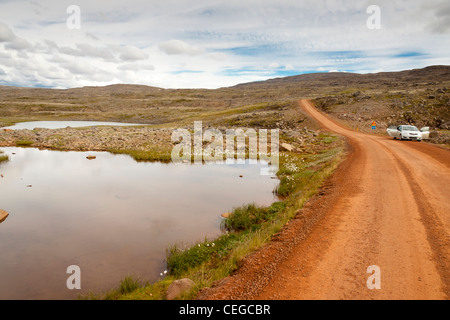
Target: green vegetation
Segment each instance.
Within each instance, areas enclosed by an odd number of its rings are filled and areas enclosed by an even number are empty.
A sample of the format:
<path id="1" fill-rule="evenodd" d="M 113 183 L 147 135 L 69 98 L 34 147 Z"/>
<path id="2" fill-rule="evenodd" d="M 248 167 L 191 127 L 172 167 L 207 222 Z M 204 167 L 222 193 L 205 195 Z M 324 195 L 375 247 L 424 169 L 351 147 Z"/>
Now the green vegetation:
<path id="1" fill-rule="evenodd" d="M 290 220 L 310 197 L 316 193 L 326 178 L 330 176 L 340 162 L 343 154 L 342 141 L 333 136 L 334 140 L 329 143 L 332 148 L 307 154 L 287 153 L 280 153 L 280 167 L 277 174 L 280 179 L 280 185 L 273 191 L 283 199 L 266 207 L 248 204 L 233 209 L 229 217 L 223 219 L 221 226 L 224 232 L 221 236 L 215 239 L 205 239 L 193 244 L 174 244 L 168 247 L 166 251 L 168 272 L 161 280 L 151 284 L 146 283 L 137 287 L 135 280 L 128 279 L 124 280 L 131 285 L 121 283 L 119 288 L 105 295 L 102 299 L 165 299 L 165 292 L 172 281 L 182 278 L 189 278 L 195 282 L 195 286 L 179 299 L 194 299 L 201 288 L 210 286 L 213 282 L 224 278 L 237 269 L 241 260 L 266 243 Z M 331 140 L 330 136 L 324 135 L 321 140 Z M 119 289 L 123 287 L 132 287 L 132 291 Z"/>
<path id="2" fill-rule="evenodd" d="M 290 155 L 283 154 L 280 158 L 280 169 L 277 176 L 280 178 L 280 183 L 274 192 L 281 197 L 286 197 L 304 192 L 311 183 L 311 179 L 315 179 L 322 169 L 342 151 L 335 148 L 328 151 L 326 151 L 320 154 L 288 154 Z M 323 139 L 328 141 L 328 136 Z"/>
<path id="3" fill-rule="evenodd" d="M 263 223 L 272 219 L 282 210 L 285 209 L 286 205 L 284 202 L 275 202 L 269 207 L 261 207 L 254 204 L 248 204 L 241 207 L 235 208 L 230 216 L 222 221 L 222 228 L 227 230 L 240 231 L 244 231 L 249 230 L 254 231 L 260 228 Z"/>
<path id="4" fill-rule="evenodd" d="M 109 149 L 108 151 L 114 154 L 126 154 L 131 156 L 137 161 L 150 161 L 171 162 L 171 149 L 150 148 L 149 150 L 124 149 Z"/>
<path id="5" fill-rule="evenodd" d="M 95 293 L 91 292 L 86 295 L 80 297 L 81 300 L 101 300 L 99 299 L 108 300 L 116 300 L 123 296 L 134 292 L 140 289 L 144 286 L 152 286 L 148 283 L 140 284 L 138 280 L 131 276 L 127 276 L 122 280 L 117 288 L 113 289 L 108 292 L 102 297 Z M 152 292 L 156 292 L 155 288 L 152 287 Z"/>
<path id="6" fill-rule="evenodd" d="M 126 294 L 132 292 L 137 289 L 139 288 L 139 284 L 137 280 L 134 279 L 130 276 L 128 276 L 122 281 L 119 288 L 119 292 L 122 294 Z"/>
<path id="7" fill-rule="evenodd" d="M 237 268 L 241 259 L 271 239 L 317 190 L 340 162 L 342 147 L 338 138 L 321 133 L 317 139 L 303 136 L 302 144 L 297 136 L 290 136 L 284 133 L 291 131 L 297 132 L 303 128 L 315 128 L 316 124 L 300 112 L 297 101 L 306 98 L 313 99 L 315 105 L 337 117 L 341 117 L 348 126 L 362 130 L 362 124 L 375 118 L 379 125 L 408 121 L 441 129 L 448 128 L 444 120 L 449 118 L 449 89 L 448 67 L 433 67 L 420 70 L 389 74 L 347 75 L 341 78 L 333 74 L 304 75 L 213 90 L 203 89 L 165 89 L 134 85 L 120 85 L 67 89 L 69 90 L 1 87 L 2 99 L 0 106 L 0 126 L 8 126 L 18 122 L 44 120 L 76 120 L 125 121 L 152 125 L 152 128 L 191 128 L 193 121 L 203 121 L 204 128 L 242 127 L 259 128 L 280 128 L 281 140 L 294 144 L 301 152 L 282 154 L 280 158 L 279 185 L 274 191 L 282 199 L 268 207 L 260 207 L 250 203 L 233 209 L 230 217 L 223 220 L 222 226 L 224 233 L 221 237 L 188 245 L 172 245 L 167 250 L 168 273 L 161 280 L 151 284 L 142 284 L 130 277 L 125 278 L 118 287 L 102 297 L 91 294 L 86 298 L 97 299 L 165 299 L 166 289 L 173 280 L 187 276 L 197 284 L 192 291 L 181 298 L 193 298 L 200 288 L 210 286 L 212 282 L 227 276 Z M 118 154 L 127 154 L 139 161 L 170 161 L 173 145 L 169 143 L 161 148 L 159 137 L 144 137 L 145 143 L 137 142 L 132 149 L 123 149 L 124 144 L 108 139 L 101 143 L 102 149 Z M 62 150 L 76 149 L 85 151 L 90 145 L 79 143 L 73 147 L 77 137 L 69 137 L 61 130 L 62 136 L 48 137 L 46 144 Z M 19 137 L 16 146 L 32 146 L 31 133 Z M 40 146 L 36 138 L 35 146 Z M 9 138 L 10 132 L 3 135 Z"/>
<path id="8" fill-rule="evenodd" d="M 6 155 L 1 155 L 2 152 L 0 152 L 0 163 L 9 161 L 9 157 Z"/>
<path id="9" fill-rule="evenodd" d="M 17 140 L 16 142 L 16 146 L 24 147 L 29 146 L 30 146 L 35 142 L 28 140 Z"/>
<path id="10" fill-rule="evenodd" d="M 181 276 L 190 270 L 208 261 L 212 261 L 214 259 L 221 259 L 229 254 L 229 252 L 235 245 L 235 243 L 239 242 L 239 235 L 234 233 L 224 235 L 212 241 L 206 239 L 202 242 L 197 243 L 189 247 L 186 245 L 172 245 L 167 250 L 167 265 L 171 276 L 177 277 Z"/>

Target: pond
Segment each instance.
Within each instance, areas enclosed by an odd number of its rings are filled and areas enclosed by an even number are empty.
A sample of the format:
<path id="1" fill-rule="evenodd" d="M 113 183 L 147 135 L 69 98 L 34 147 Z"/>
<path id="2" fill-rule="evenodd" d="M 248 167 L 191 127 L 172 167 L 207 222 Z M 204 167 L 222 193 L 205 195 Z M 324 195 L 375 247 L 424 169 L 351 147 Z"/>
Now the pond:
<path id="1" fill-rule="evenodd" d="M 104 126 L 141 126 L 145 124 L 128 123 L 112 122 L 88 121 L 32 121 L 28 122 L 15 123 L 15 125 L 1 128 L 4 129 L 18 130 L 25 129 L 32 130 L 36 128 L 55 129 L 59 129 L 69 127 L 77 128 L 78 127 Z"/>
<path id="2" fill-rule="evenodd" d="M 220 235 L 221 214 L 230 210 L 234 207 L 253 202 L 262 205 L 268 205 L 277 200 L 272 192 L 279 181 L 259 172 L 265 164 L 224 164 L 220 165 L 170 164 L 147 162 L 137 162 L 127 155 L 115 155 L 104 152 L 67 152 L 9 147 L 1 149 L 11 160 L 0 164 L 0 208 L 9 212 L 9 216 L 0 224 L 0 299 L 76 299 L 79 295 L 91 291 L 102 293 L 114 287 L 128 274 L 149 281 L 158 280 L 165 267 L 165 251 L 169 244 L 191 243 Z M 69 276 L 66 272 L 69 265 L 78 265 L 81 271 L 81 290 L 67 290 L 66 283 Z M 96 160 L 87 160 L 88 155 L 96 156 Z"/>

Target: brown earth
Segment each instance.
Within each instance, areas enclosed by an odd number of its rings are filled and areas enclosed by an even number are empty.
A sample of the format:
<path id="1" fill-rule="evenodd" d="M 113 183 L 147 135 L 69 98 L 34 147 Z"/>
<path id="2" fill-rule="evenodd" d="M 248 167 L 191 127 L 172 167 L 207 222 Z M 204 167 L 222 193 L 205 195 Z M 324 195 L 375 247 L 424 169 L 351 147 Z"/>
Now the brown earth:
<path id="1" fill-rule="evenodd" d="M 425 143 L 398 141 L 382 136 L 357 132 L 344 128 L 314 108 L 309 100 L 301 100 L 300 104 L 303 112 L 316 119 L 326 131 L 333 131 L 346 137 L 349 144 L 348 157 L 321 189 L 298 213 L 296 217 L 267 245 L 244 260 L 241 266 L 234 274 L 199 294 L 200 299 L 448 299 L 450 292 L 450 240 L 449 236 L 450 220 L 450 151 Z M 367 281 L 371 274 L 367 272 L 368 267 L 375 265 L 380 268 L 381 289 L 368 290 Z"/>

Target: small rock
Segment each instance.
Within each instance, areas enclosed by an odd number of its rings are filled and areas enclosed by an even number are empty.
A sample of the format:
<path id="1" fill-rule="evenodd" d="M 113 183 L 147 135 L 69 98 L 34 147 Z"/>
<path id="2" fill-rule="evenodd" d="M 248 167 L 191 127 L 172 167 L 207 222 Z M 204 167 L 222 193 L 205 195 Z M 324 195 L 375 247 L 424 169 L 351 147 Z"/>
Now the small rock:
<path id="1" fill-rule="evenodd" d="M 9 215 L 9 213 L 4 210 L 0 209 L 0 223 L 4 221 Z"/>
<path id="2" fill-rule="evenodd" d="M 191 279 L 185 278 L 184 279 L 176 280 L 169 285 L 166 295 L 168 300 L 172 300 L 176 298 L 182 294 L 183 293 L 191 289 L 195 284 Z"/>
<path id="3" fill-rule="evenodd" d="M 221 215 L 223 218 L 229 218 L 230 217 L 232 213 L 230 212 L 226 212 Z"/>
<path id="4" fill-rule="evenodd" d="M 286 143 L 281 143 L 281 147 L 286 150 L 290 152 L 292 152 L 294 149 L 295 148 L 291 145 Z"/>
<path id="5" fill-rule="evenodd" d="M 89 161 L 90 160 L 96 159 L 96 156 L 90 155 L 86 157 Z"/>

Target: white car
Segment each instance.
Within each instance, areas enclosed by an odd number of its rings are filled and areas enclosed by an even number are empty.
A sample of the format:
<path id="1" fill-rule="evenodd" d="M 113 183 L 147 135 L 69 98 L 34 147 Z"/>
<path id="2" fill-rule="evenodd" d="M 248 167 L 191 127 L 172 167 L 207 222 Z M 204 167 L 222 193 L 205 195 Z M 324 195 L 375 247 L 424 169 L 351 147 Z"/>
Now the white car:
<path id="1" fill-rule="evenodd" d="M 424 127 L 419 130 L 416 126 L 408 125 L 402 125 L 398 126 L 390 126 L 387 130 L 388 134 L 395 139 L 404 140 L 411 140 L 422 141 L 422 139 L 428 139 L 429 137 L 429 127 Z"/>

